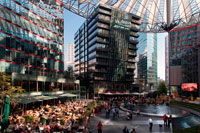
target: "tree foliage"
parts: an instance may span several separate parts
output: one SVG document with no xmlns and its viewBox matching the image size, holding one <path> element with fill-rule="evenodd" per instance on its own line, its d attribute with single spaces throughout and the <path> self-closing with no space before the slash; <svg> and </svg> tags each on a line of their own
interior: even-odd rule
<svg viewBox="0 0 200 133">
<path fill-rule="evenodd" d="M 167 94 L 167 90 L 168 90 L 166 83 L 163 81 L 159 83 L 158 88 L 158 94 Z"/>
<path fill-rule="evenodd" d="M 74 71 L 72 66 L 68 66 L 66 72 L 65 70 L 64 77 L 67 79 L 74 79 Z"/>
<path fill-rule="evenodd" d="M 9 95 L 10 97 L 11 102 L 15 102 L 16 98 L 13 96 L 16 94 L 24 92 L 24 89 L 20 88 L 22 87 L 16 86 L 12 86 L 11 84 L 12 82 L 11 75 L 4 73 L 0 73 L 0 97 L 1 95 L 0 104 L 4 103 L 3 102 L 3 100 L 6 95 Z"/>
</svg>

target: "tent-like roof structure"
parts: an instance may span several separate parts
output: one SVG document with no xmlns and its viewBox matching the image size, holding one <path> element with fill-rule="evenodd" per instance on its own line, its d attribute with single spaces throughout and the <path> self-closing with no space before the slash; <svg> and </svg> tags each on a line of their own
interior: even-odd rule
<svg viewBox="0 0 200 133">
<path fill-rule="evenodd" d="M 132 13 L 137 15 L 141 17 L 142 24 L 141 25 L 140 30 L 143 32 L 159 32 L 168 31 L 181 24 L 186 25 L 187 25 L 199 22 L 200 16 L 199 17 L 200 9 L 200 0 L 60 0 L 63 4 L 66 9 L 70 11 L 83 17 L 87 18 L 92 12 L 99 4 L 106 5 L 123 10 L 124 11 Z"/>
</svg>

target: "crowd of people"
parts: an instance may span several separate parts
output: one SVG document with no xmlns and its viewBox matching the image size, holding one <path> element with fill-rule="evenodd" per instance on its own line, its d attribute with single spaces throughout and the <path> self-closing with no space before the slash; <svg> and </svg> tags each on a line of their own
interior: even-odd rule
<svg viewBox="0 0 200 133">
<path fill-rule="evenodd" d="M 83 119 L 84 115 L 84 113 L 86 110 L 88 105 L 88 101 L 70 101 L 63 104 L 62 105 L 60 101 L 56 107 L 55 105 L 51 106 L 50 105 L 42 106 L 39 108 L 28 110 L 19 114 L 19 112 L 15 113 L 12 113 L 10 117 L 9 115 L 10 124 L 9 128 L 10 128 L 12 132 L 16 132 L 22 133 L 20 132 L 26 133 L 31 132 L 44 132 L 44 131 L 48 133 L 53 132 L 57 132 L 61 131 L 73 133 L 79 130 L 83 132 L 87 132 L 88 128 L 88 126 L 83 127 L 78 124 L 78 120 Z M 89 122 L 89 117 L 85 115 L 84 121 L 86 126 Z M 30 120 L 25 120 L 29 118 Z"/>
<path fill-rule="evenodd" d="M 81 132 L 85 133 L 89 132 L 90 128 L 90 116 L 85 115 L 88 105 L 89 101 L 82 101 L 78 100 L 74 101 L 71 100 L 61 104 L 60 100 L 57 105 L 51 105 L 41 106 L 37 108 L 34 108 L 30 110 L 26 110 L 25 112 L 12 112 L 9 117 L 10 123 L 9 128 L 11 132 L 27 133 L 31 132 L 48 132 L 46 133 L 55 132 L 66 132 L 72 133 Z M 155 99 L 151 98 L 137 97 L 113 97 L 107 99 L 104 103 L 104 107 L 106 114 L 105 118 L 109 119 L 110 117 L 114 120 L 118 119 L 120 116 L 119 114 L 121 106 L 129 106 L 133 104 L 155 104 L 155 101 L 160 101 L 164 102 L 169 101 L 168 98 L 164 98 L 158 97 Z M 170 126 L 172 118 L 172 116 L 163 115 L 164 126 Z M 98 133 L 101 133 L 103 126 L 100 121 L 97 126 Z M 134 133 L 136 132 L 135 129 L 128 130 L 128 128 L 124 126 L 123 132 L 128 133 L 127 131 Z M 133 115 L 132 111 L 127 111 L 127 118 L 128 120 L 132 119 L 132 115 Z M 150 130 L 152 131 L 153 121 L 151 117 L 148 121 L 150 126 Z M 94 117 L 96 112 L 98 112 L 98 108 L 93 108 L 92 113 Z M 81 118 L 83 124 L 79 124 Z M 137 110 L 138 114 L 141 112 Z"/>
<path fill-rule="evenodd" d="M 169 98 L 167 97 L 162 97 L 152 98 L 146 97 L 148 98 L 142 97 L 111 97 L 113 98 L 109 98 L 105 99 L 109 102 L 105 103 L 104 107 L 106 111 L 106 118 L 108 119 L 110 116 L 111 111 L 113 113 L 112 118 L 113 120 L 119 118 L 119 110 L 120 106 L 126 107 L 130 108 L 131 105 L 138 104 L 162 104 L 166 103 L 166 105 L 169 101 Z M 168 115 L 164 114 L 163 117 L 164 126 L 169 127 L 170 127 L 172 120 L 172 115 Z M 126 125 L 123 130 L 123 133 L 134 133 L 136 132 L 135 129 L 129 130 Z M 126 116 L 127 114 L 127 118 L 125 119 L 129 120 L 132 119 L 133 113 L 132 111 L 127 111 Z M 149 130 L 151 131 L 153 127 L 153 122 L 152 118 L 149 118 L 148 122 L 149 124 Z M 140 110 L 137 110 L 137 115 L 140 115 Z"/>
<path fill-rule="evenodd" d="M 115 120 L 113 119 L 118 119 L 119 117 L 119 109 L 120 111 L 119 107 L 120 109 L 119 104 L 117 100 L 115 101 L 111 100 L 109 101 L 104 103 L 104 108 L 106 112 L 106 118 L 109 119 L 110 117 L 111 112 L 112 114 L 112 119 Z"/>
</svg>

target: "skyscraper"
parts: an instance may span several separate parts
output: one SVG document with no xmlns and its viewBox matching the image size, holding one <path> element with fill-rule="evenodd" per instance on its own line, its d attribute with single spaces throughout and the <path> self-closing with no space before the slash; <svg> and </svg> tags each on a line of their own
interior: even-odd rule
<svg viewBox="0 0 200 133">
<path fill-rule="evenodd" d="M 180 27 L 170 31 L 169 38 L 169 82 L 170 86 L 176 86 L 178 89 L 180 93 L 181 91 L 181 84 L 184 83 L 194 83 L 198 84 L 198 88 L 199 88 L 200 78 L 199 79 L 200 73 L 200 60 L 199 41 L 200 37 L 199 33 L 200 29 L 199 24 L 195 24 L 185 27 Z M 197 95 L 200 95 L 200 91 L 199 89 L 199 94 Z M 195 95 L 198 93 L 194 93 Z"/>
<path fill-rule="evenodd" d="M 66 44 L 66 48 L 65 61 L 65 68 L 66 70 L 68 66 L 72 66 L 74 69 L 74 59 L 75 55 L 74 51 L 75 53 L 74 49 L 75 45 L 73 44 Z"/>
<path fill-rule="evenodd" d="M 136 56 L 136 47 L 138 35 L 136 34 L 139 30 L 140 21 L 140 17 L 132 14 L 120 11 L 116 9 L 103 6 L 99 5 L 88 19 L 84 22 L 75 35 L 75 75 L 84 78 L 86 82 L 90 87 L 92 91 L 96 93 L 114 91 L 125 91 L 131 89 L 132 83 L 134 80 L 135 58 Z"/>
<path fill-rule="evenodd" d="M 38 1 L 34 0 L 1 0 L 0 3 L 0 71 L 5 72 L 12 75 L 12 84 L 21 86 L 27 91 L 45 91 L 50 90 L 51 86 L 60 87 L 63 82 L 63 80 L 58 79 L 62 77 L 62 73 L 64 70 L 63 46 L 64 36 L 64 11 L 61 4 L 58 0 L 42 0 Z"/>
<path fill-rule="evenodd" d="M 157 85 L 157 34 L 155 33 L 139 33 L 139 43 L 137 46 L 138 50 L 137 51 L 139 57 L 137 64 L 138 74 L 138 78 L 141 79 L 145 79 L 145 89 L 149 90 L 150 89 L 156 89 Z"/>
</svg>

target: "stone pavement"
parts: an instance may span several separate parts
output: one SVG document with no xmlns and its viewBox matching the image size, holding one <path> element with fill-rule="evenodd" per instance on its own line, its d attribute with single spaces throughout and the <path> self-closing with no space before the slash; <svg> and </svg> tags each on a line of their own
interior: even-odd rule
<svg viewBox="0 0 200 133">
<path fill-rule="evenodd" d="M 131 120 L 126 120 L 126 112 L 120 110 L 120 118 L 116 120 L 108 119 L 105 118 L 105 112 L 103 108 L 101 113 L 100 113 L 96 116 L 91 118 L 90 125 L 91 123 L 91 133 L 97 133 L 97 125 L 99 121 L 101 121 L 103 125 L 103 133 L 122 133 L 123 131 L 124 126 L 127 126 L 130 130 L 134 127 L 137 133 L 171 133 L 172 131 L 172 129 L 167 127 L 164 127 L 163 123 L 162 118 L 154 117 L 152 117 L 153 123 L 153 127 L 151 132 L 149 130 L 149 126 L 148 121 L 149 117 L 145 116 L 141 116 L 133 115 L 133 119 Z M 159 124 L 162 124 L 162 128 L 159 127 Z M 112 114 L 111 115 L 112 117 Z"/>
</svg>

